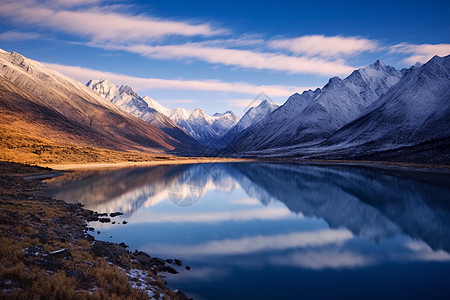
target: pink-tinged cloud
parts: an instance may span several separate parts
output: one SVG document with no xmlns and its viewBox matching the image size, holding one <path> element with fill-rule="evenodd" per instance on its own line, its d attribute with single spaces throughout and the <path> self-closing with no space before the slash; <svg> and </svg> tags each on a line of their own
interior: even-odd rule
<svg viewBox="0 0 450 300">
<path fill-rule="evenodd" d="M 254 85 L 243 82 L 228 82 L 213 80 L 183 80 L 135 77 L 117 73 L 107 72 L 76 66 L 71 66 L 49 63 L 44 64 L 62 73 L 67 76 L 74 78 L 84 83 L 91 79 L 107 79 L 119 85 L 125 84 L 131 86 L 137 90 L 147 90 L 151 89 L 186 90 L 211 91 L 230 92 L 241 93 L 245 94 L 256 95 L 263 91 L 267 94 L 274 97 L 279 96 L 288 96 L 295 92 L 302 92 L 305 88 L 289 86 L 275 85 Z"/>
<path fill-rule="evenodd" d="M 21 40 L 25 40 L 36 39 L 41 37 L 41 35 L 37 33 L 18 32 L 16 31 L 8 31 L 0 34 L 0 40 L 17 41 Z"/>
<path fill-rule="evenodd" d="M 48 0 L 46 1 L 49 5 L 53 6 L 68 7 L 72 7 L 86 5 L 98 4 L 99 3 L 104 2 L 104 0 Z"/>
<path fill-rule="evenodd" d="M 63 32 L 86 37 L 94 41 L 105 41 L 124 42 L 138 40 L 153 40 L 168 35 L 191 36 L 211 36 L 224 33 L 226 31 L 219 29 L 215 29 L 209 24 L 194 24 L 191 22 L 184 22 L 165 20 L 139 15 L 133 15 L 115 12 L 104 8 L 96 8 L 73 10 L 58 9 L 50 5 L 45 6 L 34 1 L 7 1 L 1 5 L 0 15 L 17 23 L 33 25 L 40 27 L 49 28 L 56 31 Z"/>
<path fill-rule="evenodd" d="M 284 55 L 275 53 L 259 52 L 249 50 L 217 48 L 213 47 L 206 47 L 193 44 L 154 46 L 142 44 L 126 46 L 103 45 L 104 48 L 123 50 L 140 54 L 146 57 L 157 59 L 195 59 L 215 64 L 261 70 L 267 70 L 282 71 L 294 74 L 314 74 L 327 76 L 346 75 L 351 73 L 355 68 L 347 65 L 341 61 L 331 61 L 318 58 L 298 57 Z"/>
<path fill-rule="evenodd" d="M 445 56 L 450 54 L 450 44 L 422 44 L 418 45 L 405 43 L 401 43 L 390 47 L 390 53 L 395 53 L 410 54 L 412 55 L 403 60 L 409 64 L 414 64 L 417 62 L 422 63 L 426 62 L 436 55 L 441 56 Z"/>
<path fill-rule="evenodd" d="M 354 55 L 364 52 L 370 51 L 375 51 L 380 48 L 380 47 L 377 41 L 356 37 L 329 36 L 317 35 L 307 35 L 302 37 L 286 39 L 278 39 L 270 41 L 268 44 L 270 48 L 280 50 L 286 50 L 292 53 L 299 55 L 329 57 L 337 58 L 340 57 Z"/>
<path fill-rule="evenodd" d="M 182 247 L 171 247 L 170 251 L 165 244 L 152 244 L 151 246 L 156 252 L 165 251 L 169 251 L 169 255 L 179 255 L 183 252 L 183 255 L 194 256 L 219 255 L 234 255 L 255 253 L 265 251 L 276 251 L 289 249 L 313 247 L 319 247 L 340 244 L 345 242 L 353 238 L 353 234 L 349 231 L 344 229 L 335 230 L 331 229 L 325 229 L 312 232 L 293 232 L 284 234 L 248 236 L 236 239 L 232 239 L 214 240 L 199 244 L 185 245 Z"/>
</svg>

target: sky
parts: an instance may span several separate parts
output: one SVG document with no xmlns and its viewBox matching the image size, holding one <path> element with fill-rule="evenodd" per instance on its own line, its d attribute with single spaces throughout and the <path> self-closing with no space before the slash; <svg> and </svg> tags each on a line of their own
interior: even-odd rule
<svg viewBox="0 0 450 300">
<path fill-rule="evenodd" d="M 123 84 L 129 85 L 142 96 L 149 96 L 168 108 L 183 107 L 190 109 L 202 108 L 209 114 L 231 110 L 240 116 L 252 105 L 256 105 L 264 98 L 281 105 L 293 93 L 324 86 L 334 76 L 345 78 L 354 70 L 372 63 L 379 59 L 386 64 L 399 68 L 409 67 L 417 62 L 424 63 L 435 55 L 450 55 L 450 1 L 413 1 L 394 0 L 386 1 L 265 1 L 220 1 L 206 0 L 176 1 L 29 0 L 0 0 L 0 48 L 10 52 L 14 51 L 45 64 L 85 84 L 90 79 L 107 79 L 119 86 Z"/>
</svg>

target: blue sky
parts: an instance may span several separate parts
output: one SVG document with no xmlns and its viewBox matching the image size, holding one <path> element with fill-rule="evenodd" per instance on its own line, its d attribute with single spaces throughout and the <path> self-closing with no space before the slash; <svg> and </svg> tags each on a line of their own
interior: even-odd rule
<svg viewBox="0 0 450 300">
<path fill-rule="evenodd" d="M 204 108 L 209 114 L 230 109 L 240 116 L 260 92 L 264 92 L 275 102 L 282 104 L 290 94 L 310 88 L 321 87 L 333 76 L 346 77 L 354 69 L 372 63 L 377 59 L 398 68 L 408 67 L 418 61 L 425 62 L 433 56 L 450 54 L 450 1 L 287 1 L 283 0 L 273 1 L 112 1 L 90 0 L 0 0 L 0 49 L 15 51 L 33 59 L 43 62 L 63 73 L 86 83 L 89 78 L 107 78 L 118 85 L 129 84 L 142 96 L 148 95 L 168 107 Z"/>
</svg>

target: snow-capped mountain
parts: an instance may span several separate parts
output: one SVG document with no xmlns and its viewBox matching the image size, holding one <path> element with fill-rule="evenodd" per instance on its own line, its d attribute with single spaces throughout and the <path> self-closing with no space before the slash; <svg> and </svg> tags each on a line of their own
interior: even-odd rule
<svg viewBox="0 0 450 300">
<path fill-rule="evenodd" d="M 337 130 L 360 115 L 369 106 L 398 82 L 404 73 L 377 61 L 375 63 L 354 71 L 353 73 L 343 80 L 334 76 L 322 89 L 310 90 L 306 91 L 301 94 L 294 94 L 280 107 L 267 116 L 264 121 L 253 125 L 243 131 L 233 148 L 241 150 L 258 150 L 300 144 L 316 144 L 328 138 Z"/>
<path fill-rule="evenodd" d="M 436 56 L 424 65 L 414 68 L 409 72 L 387 93 L 367 109 L 364 114 L 338 131 L 325 143 L 341 150 L 352 155 L 358 155 L 404 147 L 409 147 L 424 143 L 449 141 L 450 135 L 450 55 L 445 57 Z M 446 152 L 450 157 L 448 147 Z"/>
<path fill-rule="evenodd" d="M 177 108 L 170 110 L 149 97 L 144 97 L 149 105 L 149 106 L 165 115 L 186 131 L 195 139 L 202 144 L 216 147 L 223 146 L 223 141 L 221 140 L 224 134 L 239 121 L 239 117 L 235 115 L 232 111 L 227 111 L 223 113 L 216 113 L 212 116 L 207 115 L 205 111 L 199 108 L 192 110 L 193 111 L 183 108 Z"/>
<path fill-rule="evenodd" d="M 123 85 L 119 88 L 113 83 L 105 79 L 97 80 L 91 79 L 86 85 L 104 98 L 117 106 L 126 112 L 152 125 L 161 129 L 165 132 L 179 139 L 181 138 L 186 142 L 192 144 L 194 141 L 180 127 L 162 113 L 153 108 L 154 100 L 148 97 L 144 98 L 140 97 L 130 86 Z"/>
<path fill-rule="evenodd" d="M 183 108 L 168 109 L 153 99 L 147 96 L 141 97 L 129 86 L 122 86 L 119 88 L 114 84 L 107 80 L 103 79 L 101 80 L 90 80 L 86 85 L 95 91 L 104 98 L 110 101 L 125 111 L 165 131 L 168 130 L 172 131 L 176 128 L 185 130 L 190 136 L 203 145 L 215 146 L 222 145 L 220 140 L 224 134 L 238 122 L 239 118 L 231 111 L 227 111 L 224 113 L 217 113 L 212 116 L 207 115 L 204 110 L 200 109 L 190 110 Z"/>
<path fill-rule="evenodd" d="M 241 132 L 250 126 L 256 123 L 264 121 L 267 116 L 280 106 L 275 104 L 270 103 L 266 98 L 258 106 L 249 108 L 247 111 L 234 127 L 233 127 L 224 135 L 223 140 L 227 142 L 227 143 L 231 143 L 236 140 Z"/>
<path fill-rule="evenodd" d="M 228 111 L 222 114 L 217 113 L 212 116 L 207 115 L 202 109 L 198 108 L 192 111 L 184 109 L 176 108 L 169 114 L 169 118 L 175 121 L 178 125 L 184 129 L 199 142 L 204 145 L 219 146 L 222 136 L 232 127 L 237 123 L 239 119 L 232 111 Z"/>
<path fill-rule="evenodd" d="M 15 52 L 10 53 L 6 51 L 0 50 L 0 113 L 0 132 L 7 133 L 0 144 L 0 151 L 3 155 L 7 150 L 12 159 L 18 158 L 18 153 L 24 153 L 33 157 L 41 156 L 33 151 L 34 145 L 50 145 L 43 153 L 47 155 L 53 147 L 69 147 L 75 151 L 79 147 L 90 147 L 120 151 L 142 151 L 160 154 L 178 149 L 191 151 L 194 144 L 199 146 L 194 140 L 189 144 L 185 138 L 179 140 L 157 128 L 146 123 L 124 112 L 81 83 L 58 72 L 36 61 L 27 58 Z M 7 147 L 8 143 L 21 146 L 13 151 Z M 110 91 L 102 90 L 105 95 Z M 22 143 L 19 139 L 26 141 Z"/>
<path fill-rule="evenodd" d="M 169 115 L 171 110 L 158 103 L 157 101 L 153 99 L 148 96 L 144 96 L 142 99 L 148 104 L 148 106 L 154 109 L 167 116 Z"/>
<path fill-rule="evenodd" d="M 130 87 L 126 85 L 122 85 L 119 89 L 114 83 L 104 79 L 99 80 L 91 80 L 85 85 L 95 91 L 100 95 L 125 111 L 159 128 L 172 127 L 176 127 L 176 125 L 159 112 L 149 106 L 147 102 L 142 98 Z"/>
</svg>

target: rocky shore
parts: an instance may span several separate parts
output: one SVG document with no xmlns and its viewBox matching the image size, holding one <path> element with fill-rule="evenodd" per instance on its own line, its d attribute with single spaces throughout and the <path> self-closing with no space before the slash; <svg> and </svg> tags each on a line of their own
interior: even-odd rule
<svg viewBox="0 0 450 300">
<path fill-rule="evenodd" d="M 181 291 L 170 291 L 164 280 L 164 272 L 176 273 L 182 262 L 176 259 L 164 259 L 153 257 L 146 253 L 139 251 L 130 252 L 124 243 L 117 244 L 103 241 L 97 241 L 91 233 L 93 228 L 88 225 L 94 222 L 110 222 L 119 212 L 107 216 L 85 209 L 79 204 L 69 204 L 63 201 L 42 196 L 37 193 L 44 186 L 38 179 L 43 175 L 50 173 L 51 169 L 12 163 L 0 162 L 0 298 L 21 299 L 188 299 Z"/>
</svg>

